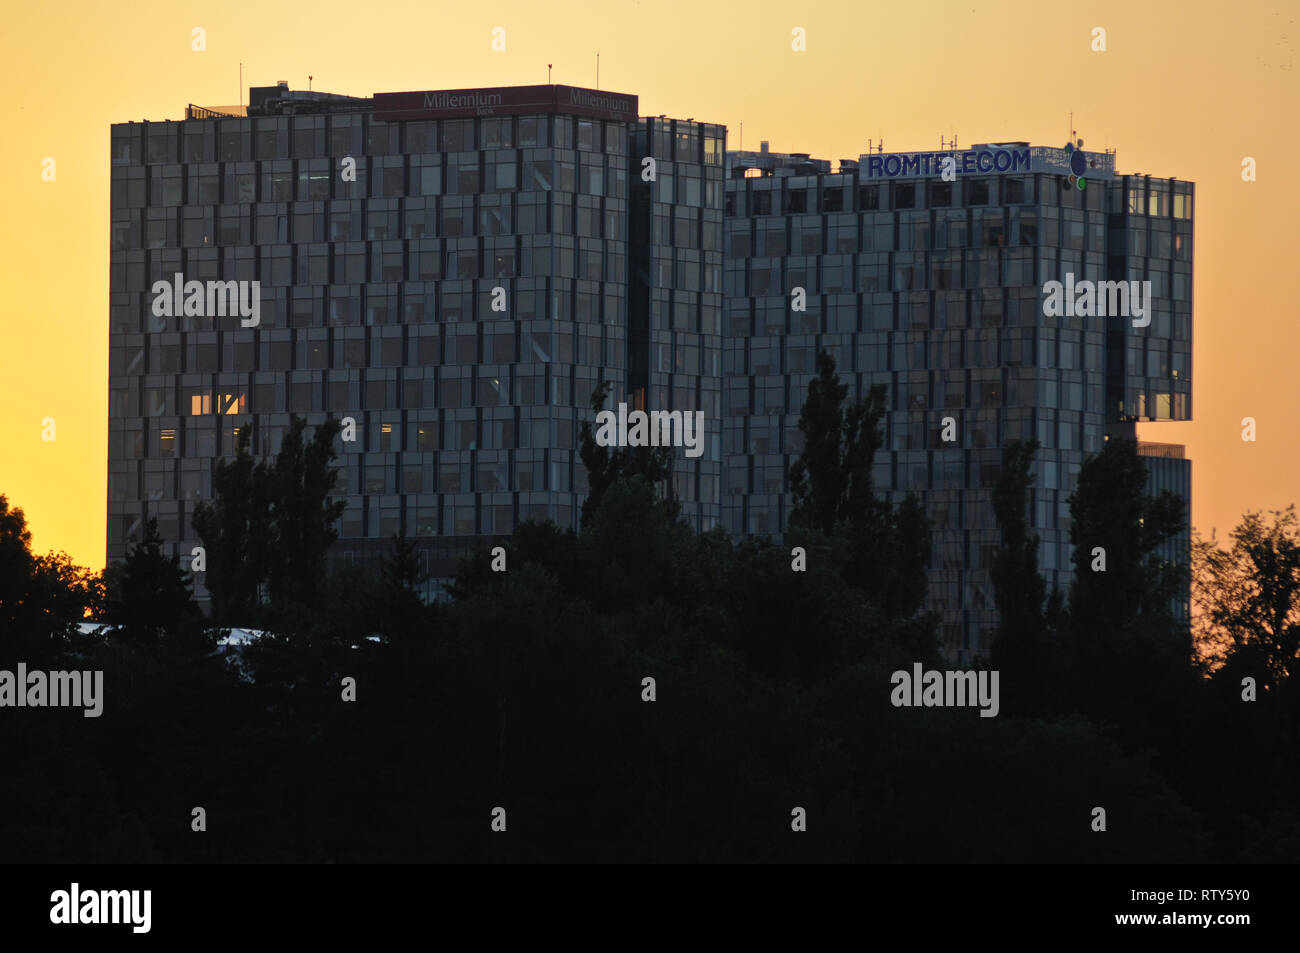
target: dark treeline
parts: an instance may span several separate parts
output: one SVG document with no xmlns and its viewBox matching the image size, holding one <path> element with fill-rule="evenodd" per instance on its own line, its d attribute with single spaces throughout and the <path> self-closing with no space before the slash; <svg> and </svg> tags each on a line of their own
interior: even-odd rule
<svg viewBox="0 0 1300 953">
<path fill-rule="evenodd" d="M 1003 540 L 993 573 L 1002 622 L 986 666 L 1000 671 L 1001 714 L 982 719 L 977 708 L 893 708 L 890 673 L 919 663 L 941 669 L 936 619 L 923 611 L 931 531 L 915 498 L 889 503 L 870 479 L 887 401 L 881 389 L 853 402 L 823 354 L 800 421 L 806 444 L 789 477 L 796 504 L 784 544 L 695 533 L 677 520 L 666 451 L 598 447 L 585 426 L 580 447 L 592 488 L 577 532 L 525 522 L 502 548 L 462 562 L 450 601 L 424 605 L 416 544 L 399 537 L 378 572 L 327 568 L 341 506 L 331 500 L 336 425 L 291 428 L 274 460 L 252 460 L 245 441 L 214 475 L 215 500 L 193 518 L 205 550 L 211 619 L 198 612 L 189 571 L 164 551 L 152 522 L 126 560 L 97 577 L 60 556 L 34 556 L 22 514 L 0 496 L 0 668 L 103 669 L 103 716 L 85 719 L 80 709 L 0 709 L 0 856 L 9 861 L 918 861 L 993 862 L 1264 861 L 1300 858 L 1296 672 L 1300 614 L 1300 539 L 1293 516 L 1249 517 L 1227 550 L 1197 542 L 1198 643 L 1171 615 L 1179 575 L 1156 557 L 1161 542 L 1181 530 L 1181 501 L 1143 496 L 1145 474 L 1134 445 L 1112 441 L 1083 467 L 1071 505 L 1076 581 L 1068 594 L 1047 592 L 1026 518 L 1034 445 L 1009 445 L 993 500 Z M 217 627 L 239 624 L 269 633 L 237 654 L 221 649 Z M 85 613 L 112 626 L 102 635 L 77 632 Z M 506 809 L 506 833 L 491 831 L 493 808 Z M 807 832 L 791 831 L 793 809 L 806 810 Z M 1106 832 L 1092 830 L 1093 808 L 1106 809 Z M 1246 677 L 1257 680 L 1257 701 L 1242 701 Z M 191 830 L 194 807 L 206 811 L 206 831 Z M 1096 547 L 1105 549 L 1106 572 L 1093 571 Z"/>
</svg>

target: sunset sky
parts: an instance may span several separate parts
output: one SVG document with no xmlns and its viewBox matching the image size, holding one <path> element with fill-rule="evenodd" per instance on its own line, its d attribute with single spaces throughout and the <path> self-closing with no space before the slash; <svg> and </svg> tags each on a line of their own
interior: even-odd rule
<svg viewBox="0 0 1300 953">
<path fill-rule="evenodd" d="M 184 3 L 143 1 L 131 4 L 23 3 L 7 8 L 0 43 L 1 177 L 7 183 L 1 240 L 0 492 L 26 511 L 37 551 L 62 550 L 94 569 L 104 563 L 107 427 L 110 123 L 183 118 L 186 103 L 215 106 L 246 102 L 246 87 L 286 80 L 294 86 L 357 96 L 389 91 L 545 83 L 549 61 L 554 82 L 593 87 L 600 53 L 600 88 L 639 95 L 641 113 L 725 123 L 731 150 L 769 140 L 774 151 L 803 151 L 820 158 L 856 157 L 883 136 L 886 151 L 938 148 L 941 135 L 967 143 L 1010 140 L 1060 147 L 1073 124 L 1088 149 L 1116 148 L 1118 170 L 1196 182 L 1193 422 L 1141 426 L 1143 439 L 1186 444 L 1193 465 L 1193 523 L 1224 536 L 1244 511 L 1300 503 L 1300 308 L 1297 304 L 1300 146 L 1300 4 L 1187 2 L 818 4 L 660 0 L 599 3 Z M 1258 442 L 1241 441 L 1241 420 L 1257 420 Z M 1258 181 L 1242 182 L 1242 158 L 1256 158 Z M 806 30 L 807 52 L 791 51 L 791 30 Z M 506 29 L 506 51 L 491 51 L 493 27 Z M 1105 28 L 1107 51 L 1091 51 L 1093 28 Z M 56 160 L 56 181 L 40 179 L 45 156 Z M 191 50 L 194 27 L 206 30 L 206 51 Z M 56 419 L 56 441 L 41 440 L 45 417 Z"/>
</svg>

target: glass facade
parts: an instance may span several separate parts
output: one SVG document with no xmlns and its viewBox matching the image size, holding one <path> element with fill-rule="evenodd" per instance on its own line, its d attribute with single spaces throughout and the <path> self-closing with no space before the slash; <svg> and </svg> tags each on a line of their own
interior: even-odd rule
<svg viewBox="0 0 1300 953">
<path fill-rule="evenodd" d="M 639 120 L 634 142 L 633 260 L 645 265 L 634 269 L 630 317 L 632 399 L 640 409 L 702 411 L 705 431 L 701 456 L 689 457 L 679 448 L 673 458 L 673 491 L 681 506 L 683 519 L 702 532 L 720 524 L 722 481 L 721 393 L 722 389 L 722 304 L 725 127 L 689 121 L 651 118 Z"/>
<path fill-rule="evenodd" d="M 1081 462 L 1110 435 L 1133 436 L 1136 420 L 1191 418 L 1192 184 L 1113 173 L 1113 154 L 1098 154 L 1084 191 L 1059 173 L 1065 151 L 1035 148 L 1023 168 L 1001 155 L 997 172 L 941 178 L 934 155 L 866 156 L 831 167 L 804 154 L 727 153 L 725 127 L 688 120 L 636 117 L 634 96 L 623 119 L 600 118 L 552 89 L 553 109 L 496 115 L 378 120 L 374 101 L 262 87 L 238 113 L 191 108 L 185 121 L 112 126 L 108 560 L 120 559 L 151 515 L 174 550 L 189 555 L 194 506 L 211 497 L 214 463 L 233 452 L 238 427 L 251 423 L 254 455 L 273 455 L 292 415 L 355 419 L 356 441 L 339 443 L 340 496 L 346 500 L 335 557 L 346 564 L 372 561 L 400 530 L 415 538 L 434 578 L 450 577 L 456 556 L 507 534 L 528 517 L 576 527 L 587 485 L 577 439 L 596 385 L 610 382 L 609 407 L 704 413 L 703 453 L 675 452 L 671 489 L 692 527 L 779 536 L 790 514 L 788 469 L 801 450 L 798 418 L 820 347 L 829 349 L 854 396 L 885 383 L 890 401 L 876 484 L 892 497 L 920 493 L 935 525 L 929 606 L 942 614 L 944 649 L 955 659 L 986 653 L 996 614 L 989 572 L 999 539 L 990 501 L 1006 441 L 1034 436 L 1040 443 L 1031 517 L 1049 584 L 1066 586 L 1071 567 L 1068 503 Z M 1045 316 L 1044 287 L 1047 282 L 1150 282 L 1149 324 L 1136 327 L 1127 317 Z M 156 316 L 152 288 L 179 273 L 189 282 L 260 282 L 256 326 L 234 313 Z"/>
<path fill-rule="evenodd" d="M 1147 469 L 1147 493 L 1154 497 L 1167 490 L 1181 497 L 1186 503 L 1184 514 L 1185 525 L 1181 534 L 1162 545 L 1155 554 L 1158 559 L 1170 563 L 1187 563 L 1191 547 L 1191 509 L 1190 505 L 1192 484 L 1191 461 L 1184 459 L 1184 446 L 1141 442 L 1139 452 Z M 1172 606 L 1175 617 L 1184 621 L 1190 621 L 1190 574 L 1186 579 Z"/>
<path fill-rule="evenodd" d="M 149 516 L 158 516 L 162 537 L 186 555 L 196 543 L 190 522 L 196 503 L 211 497 L 214 462 L 232 453 L 239 427 L 251 421 L 253 454 L 274 454 L 294 412 L 315 425 L 329 416 L 355 419 L 357 439 L 339 442 L 340 494 L 347 502 L 335 555 L 347 564 L 372 560 L 399 530 L 418 539 L 435 575 L 450 575 L 455 556 L 534 517 L 576 527 L 587 481 L 576 447 L 593 388 L 608 380 L 613 403 L 626 399 L 632 224 L 629 209 L 634 139 L 649 127 L 565 112 L 385 122 L 373 118 L 369 101 L 303 94 L 290 115 L 225 116 L 197 108 L 186 121 L 113 125 L 108 559 L 121 559 Z M 650 221 L 670 229 L 637 237 L 642 256 L 654 258 L 650 404 L 707 410 L 718 403 L 723 129 L 669 120 L 670 141 L 650 136 L 665 171 L 660 187 L 681 189 L 680 210 L 671 192 L 652 196 Z M 260 322 L 246 328 L 238 315 L 155 317 L 153 284 L 177 273 L 188 280 L 260 281 Z M 673 483 L 685 512 L 701 529 L 716 524 L 720 454 L 715 411 L 705 455 L 680 466 Z"/>
<path fill-rule="evenodd" d="M 780 534 L 791 512 L 788 470 L 802 449 L 798 418 L 821 347 L 831 352 L 854 397 L 884 383 L 890 394 L 884 446 L 876 461 L 875 483 L 895 499 L 914 491 L 925 503 L 934 528 L 928 607 L 941 613 L 943 648 L 954 659 L 985 655 L 997 618 L 990 571 L 1000 539 L 990 500 L 1005 442 L 1035 436 L 1040 442 L 1030 521 L 1041 539 L 1040 567 L 1051 585 L 1067 586 L 1071 570 L 1068 499 L 1083 461 L 1112 432 L 1131 431 L 1135 418 L 1190 419 L 1192 185 L 1188 183 L 1102 174 L 1081 191 L 1057 173 L 1026 170 L 1023 174 L 939 176 L 868 179 L 851 160 L 830 174 L 828 163 L 764 153 L 733 153 L 728 181 L 724 328 L 724 526 L 734 534 Z M 1150 325 L 1139 328 L 1123 317 L 1044 316 L 1044 283 L 1150 280 Z"/>
</svg>

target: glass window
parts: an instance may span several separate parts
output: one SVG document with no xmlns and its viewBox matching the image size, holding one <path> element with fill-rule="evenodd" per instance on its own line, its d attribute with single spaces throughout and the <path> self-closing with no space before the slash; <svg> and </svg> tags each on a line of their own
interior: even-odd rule
<svg viewBox="0 0 1300 953">
<path fill-rule="evenodd" d="M 187 124 L 183 142 L 183 162 L 199 162 L 212 161 L 214 144 L 214 124 L 210 122 Z"/>
<path fill-rule="evenodd" d="M 274 202 L 285 202 L 293 200 L 293 190 L 294 184 L 292 171 L 286 170 L 263 172 L 263 192 L 264 200 Z"/>
<path fill-rule="evenodd" d="M 479 163 L 477 154 L 469 154 L 449 161 L 447 177 L 447 190 L 449 194 L 471 195 L 480 191 Z"/>
<path fill-rule="evenodd" d="M 537 147 L 545 147 L 549 145 L 548 129 L 546 117 L 520 117 L 518 121 L 519 125 L 518 146 L 522 148 Z"/>
<path fill-rule="evenodd" d="M 696 133 L 692 130 L 683 130 L 679 128 L 676 138 L 675 160 L 685 162 L 698 161 L 695 152 Z"/>
<path fill-rule="evenodd" d="M 1032 199 L 1032 190 L 1028 188 L 1026 180 L 1019 178 L 1006 178 L 1002 180 L 1004 196 L 1004 204 L 1022 204 Z"/>
<path fill-rule="evenodd" d="M 1018 212 L 1018 244 L 1023 245 L 1036 245 L 1038 240 L 1037 217 L 1035 212 L 1026 210 Z"/>
<path fill-rule="evenodd" d="M 436 126 L 433 120 L 427 121 L 407 121 L 406 126 L 406 151 L 411 154 L 419 154 L 437 152 Z"/>
<path fill-rule="evenodd" d="M 297 117 L 293 120 L 294 150 L 294 155 L 298 157 L 310 157 L 323 155 L 324 149 L 324 117 Z"/>
<path fill-rule="evenodd" d="M 448 152 L 458 152 L 473 149 L 473 120 L 446 120 L 441 123 L 441 151 Z"/>
<path fill-rule="evenodd" d="M 524 165 L 524 181 L 522 186 L 525 190 L 542 191 L 549 191 L 553 189 L 554 177 L 552 159 L 526 159 Z"/>
<path fill-rule="evenodd" d="M 352 116 L 333 116 L 330 123 L 330 151 L 333 156 L 355 155 L 359 150 L 358 143 L 360 124 L 360 117 Z"/>
<path fill-rule="evenodd" d="M 989 204 L 990 192 L 988 180 L 980 179 L 967 179 L 963 186 L 965 197 L 965 204 L 969 206 Z"/>
<path fill-rule="evenodd" d="M 507 118 L 480 119 L 480 148 L 487 149 L 507 149 L 513 147 L 513 119 Z"/>
<path fill-rule="evenodd" d="M 488 184 L 491 189 L 498 191 L 513 191 L 517 186 L 517 167 L 514 159 L 503 161 L 498 161 L 490 166 L 491 172 Z"/>
<path fill-rule="evenodd" d="M 559 115 L 552 117 L 554 121 L 553 126 L 554 131 L 553 144 L 556 148 L 572 149 L 574 145 L 574 119 L 570 116 Z"/>
<path fill-rule="evenodd" d="M 242 129 L 234 122 L 222 123 L 223 127 L 218 140 L 219 154 L 218 158 L 223 161 L 237 161 L 249 158 L 248 137 L 246 127 Z"/>
<path fill-rule="evenodd" d="M 147 137 L 147 162 L 162 162 L 175 161 L 175 135 L 169 134 L 169 130 L 161 130 L 157 132 L 150 132 Z"/>
</svg>

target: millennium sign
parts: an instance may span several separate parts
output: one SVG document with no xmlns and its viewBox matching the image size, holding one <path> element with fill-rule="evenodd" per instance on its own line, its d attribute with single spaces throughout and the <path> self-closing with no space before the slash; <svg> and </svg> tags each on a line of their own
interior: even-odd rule
<svg viewBox="0 0 1300 953">
<path fill-rule="evenodd" d="M 563 85 L 532 86 L 383 93 L 375 93 L 373 116 L 376 120 L 391 121 L 502 116 L 541 113 L 563 113 L 592 118 L 634 123 L 638 117 L 638 96 Z"/>
</svg>

